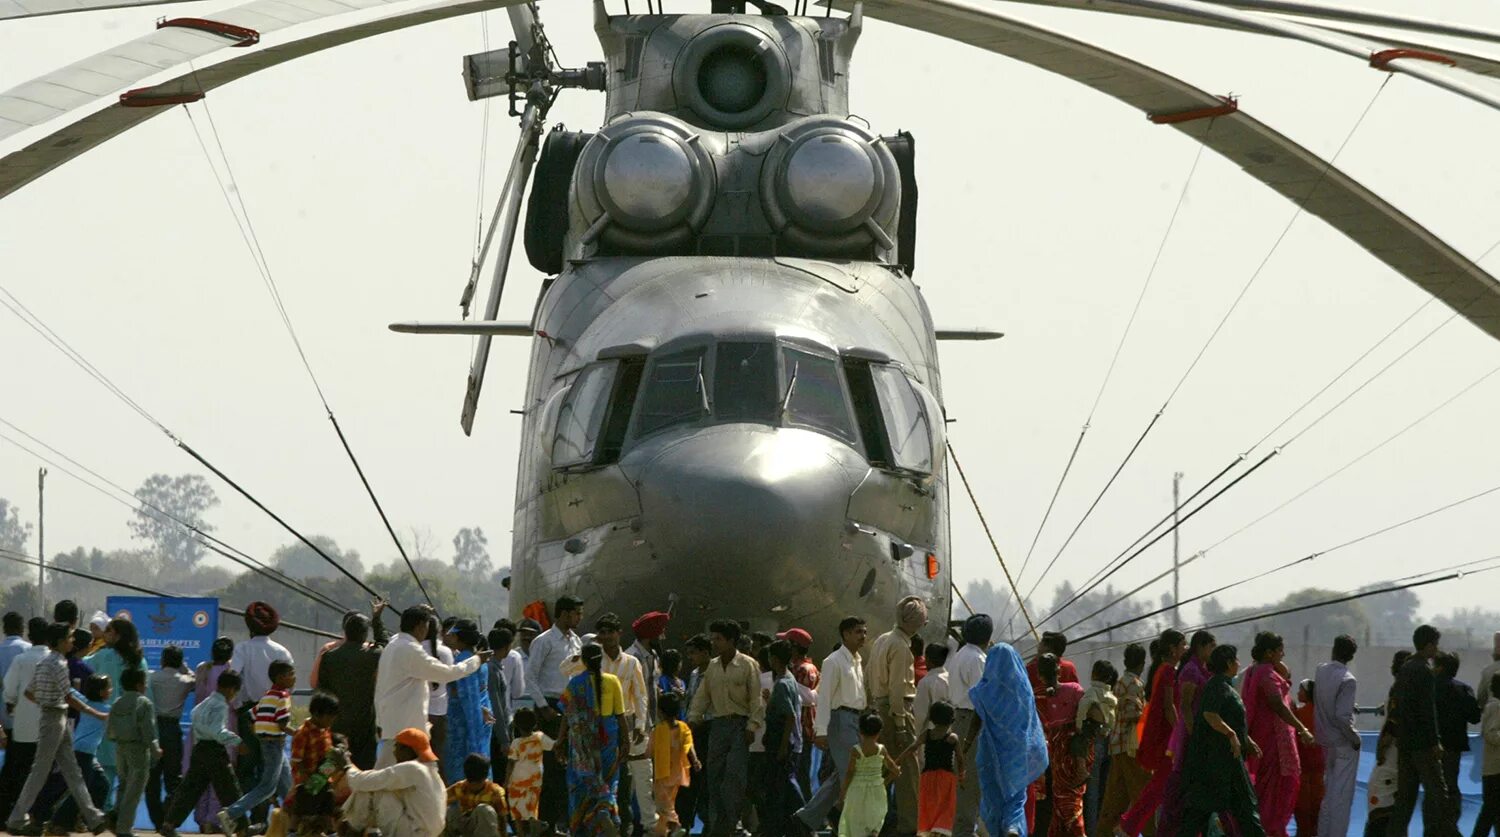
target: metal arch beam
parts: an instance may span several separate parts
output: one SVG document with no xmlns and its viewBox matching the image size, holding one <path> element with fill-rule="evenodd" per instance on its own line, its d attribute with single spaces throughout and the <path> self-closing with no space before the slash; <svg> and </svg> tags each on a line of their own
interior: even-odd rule
<svg viewBox="0 0 1500 837">
<path fill-rule="evenodd" d="M 1315 25 L 1261 11 L 1248 11 L 1246 7 L 1259 9 L 1244 0 L 1233 3 L 1208 2 L 1204 0 L 1015 0 L 1032 5 L 1143 17 L 1199 25 L 1206 25 L 1300 41 L 1368 62 L 1376 51 L 1363 42 L 1367 35 L 1337 26 Z M 1500 96 L 1486 86 L 1477 86 L 1445 69 L 1437 69 L 1428 61 L 1403 56 L 1388 63 L 1384 69 L 1404 74 L 1500 111 Z M 1486 75 L 1494 75 L 1494 59 L 1465 54 L 1466 63 L 1458 66 Z M 1447 49 L 1405 40 L 1404 44 L 1433 52 L 1448 54 Z M 1500 38 L 1500 34 L 1474 29 L 1470 36 L 1481 39 Z M 1373 36 L 1374 41 L 1387 43 L 1398 40 L 1383 36 Z M 1277 6 L 1307 6 L 1303 4 L 1282 3 Z M 845 6 L 849 0 L 836 0 L 836 5 Z M 1362 40 L 1353 39 L 1357 33 Z"/>
<path fill-rule="evenodd" d="M 1323 219 L 1418 286 L 1430 292 L 1491 335 L 1500 338 L 1500 283 L 1421 225 L 1321 158 L 1240 110 L 1210 118 L 1188 119 L 1183 116 L 1223 109 L 1223 100 L 1138 62 L 1069 37 L 957 0 L 866 0 L 865 9 L 871 16 L 999 53 L 1087 85 L 1170 124 L 1241 166 L 1249 174 Z M 508 5 L 521 0 L 456 0 L 252 52 L 146 89 L 146 95 L 166 97 L 200 93 L 289 60 L 363 38 L 431 21 Z M 0 198 L 162 110 L 113 105 L 65 126 L 0 160 Z M 286 0 L 258 0 L 241 10 Z"/>
<path fill-rule="evenodd" d="M 982 7 L 958 0 L 864 0 L 866 16 L 927 32 L 1003 55 L 1085 85 L 1118 100 L 1190 136 L 1240 166 L 1248 174 L 1325 221 L 1419 287 L 1435 296 L 1488 334 L 1500 340 L 1500 282 L 1413 219 L 1317 155 L 1239 109 L 1228 109 L 1224 100 L 1139 62 L 1047 29 L 1003 16 L 990 5 Z"/>
<path fill-rule="evenodd" d="M 153 86 L 133 91 L 139 100 L 158 99 L 171 102 L 176 97 L 193 97 L 260 71 L 311 54 L 370 37 L 444 19 L 505 7 L 524 0 L 450 0 L 348 27 L 314 35 L 240 55 L 193 72 L 186 72 Z M 0 158 L 0 199 L 100 144 L 170 109 L 165 106 L 153 107 L 125 106 L 118 102 L 63 125 L 23 147 Z M 92 98 L 91 104 L 108 97 L 112 90 Z M 83 109 L 82 102 L 70 108 L 67 113 Z M 4 137 L 4 123 L 0 119 L 0 138 Z"/>
<path fill-rule="evenodd" d="M 76 12 L 106 10 L 180 2 L 188 2 L 188 0 L 0 0 L 0 20 L 37 17 Z"/>
</svg>

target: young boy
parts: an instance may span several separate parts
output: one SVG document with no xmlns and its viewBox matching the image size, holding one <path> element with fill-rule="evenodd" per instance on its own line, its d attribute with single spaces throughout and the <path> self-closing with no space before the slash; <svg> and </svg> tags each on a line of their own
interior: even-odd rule
<svg viewBox="0 0 1500 837">
<path fill-rule="evenodd" d="M 106 726 L 106 738 L 114 742 L 116 751 L 116 769 L 120 784 L 117 798 L 115 832 L 120 837 L 131 837 L 136 816 L 154 759 L 160 758 L 154 707 L 145 695 L 146 673 L 140 669 L 126 669 L 120 676 L 121 693 L 112 706 Z"/>
<path fill-rule="evenodd" d="M 338 697 L 322 691 L 314 693 L 309 703 L 309 719 L 298 728 L 292 740 L 291 751 L 291 769 L 294 788 L 283 809 L 288 830 L 301 833 L 320 820 L 333 817 L 336 811 L 333 793 L 322 770 L 328 755 L 335 745 L 332 729 L 340 712 Z M 326 833 L 326 829 L 315 833 Z"/>
<path fill-rule="evenodd" d="M 158 742 L 163 754 L 151 771 L 146 788 L 147 807 L 152 822 L 158 825 L 162 822 L 164 805 L 175 791 L 181 779 L 183 739 L 181 729 L 181 717 L 186 697 L 194 691 L 195 676 L 185 668 L 182 649 L 175 645 L 169 645 L 162 649 L 160 669 L 150 673 L 147 679 L 147 695 L 155 709 Z"/>
<path fill-rule="evenodd" d="M 674 692 L 667 692 L 658 697 L 658 716 L 660 720 L 652 732 L 650 750 L 653 761 L 654 795 L 658 816 L 655 833 L 660 836 L 675 833 L 682 827 L 675 804 L 679 789 L 690 784 L 690 771 L 701 771 L 701 766 L 693 745 L 693 735 L 687 724 L 678 719 L 681 713 L 681 696 Z"/>
<path fill-rule="evenodd" d="M 765 718 L 765 741 L 766 753 L 764 789 L 760 810 L 762 833 L 776 837 L 789 833 L 792 827 L 791 816 L 804 802 L 795 774 L 798 759 L 804 745 L 801 734 L 802 691 L 789 671 L 794 649 L 788 640 L 774 640 L 767 649 L 771 683 Z"/>
<path fill-rule="evenodd" d="M 252 809 L 268 800 L 283 800 L 292 788 L 292 776 L 284 755 L 285 739 L 290 733 L 291 706 L 290 691 L 296 680 L 296 670 L 290 662 L 275 660 L 270 663 L 268 672 L 272 685 L 255 706 L 252 713 L 254 733 L 259 742 L 261 765 L 258 783 L 232 804 L 218 812 L 218 821 L 224 836 L 248 833 L 248 816 Z"/>
<path fill-rule="evenodd" d="M 504 789 L 490 779 L 490 760 L 475 752 L 466 758 L 463 767 L 464 779 L 448 787 L 446 791 L 447 810 L 444 833 L 448 837 L 500 837 L 505 833 L 507 804 Z"/>
<path fill-rule="evenodd" d="M 191 718 L 192 730 L 195 741 L 188 770 L 166 807 L 162 822 L 158 823 L 158 833 L 163 837 L 177 837 L 176 827 L 182 823 L 211 785 L 219 799 L 239 799 L 240 792 L 237 780 L 229 760 L 229 750 L 240 746 L 241 738 L 226 727 L 240 689 L 241 677 L 232 671 L 224 671 L 219 675 L 216 691 L 192 709 Z"/>
<path fill-rule="evenodd" d="M 28 813 L 55 766 L 64 778 L 69 792 L 82 814 L 86 825 L 95 836 L 101 834 L 107 827 L 103 813 L 93 805 L 74 754 L 67 712 L 69 706 L 79 710 L 84 704 L 72 695 L 72 686 L 65 657 L 72 650 L 72 629 L 66 623 L 52 623 L 43 632 L 49 651 L 37 664 L 23 696 L 40 708 L 37 742 L 33 766 L 8 817 L 6 829 L 18 837 L 39 837 L 43 830 L 41 824 L 28 822 Z"/>
</svg>

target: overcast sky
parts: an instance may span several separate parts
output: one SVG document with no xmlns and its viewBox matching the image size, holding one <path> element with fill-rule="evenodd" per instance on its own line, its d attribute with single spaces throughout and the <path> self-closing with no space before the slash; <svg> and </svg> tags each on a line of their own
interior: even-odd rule
<svg viewBox="0 0 1500 837">
<path fill-rule="evenodd" d="M 391 334 L 391 320 L 454 318 L 473 249 L 483 106 L 464 99 L 459 57 L 485 48 L 482 20 L 470 17 L 376 38 L 283 65 L 212 93 L 207 103 L 273 272 L 323 387 L 397 526 L 430 530 L 446 558 L 456 528 L 482 525 L 499 565 L 508 558 L 526 342 L 499 338 L 473 438 L 458 428 L 469 339 Z M 999 328 L 1003 342 L 942 345 L 949 432 L 1013 569 L 1022 562 L 1159 243 L 1198 146 L 1104 95 L 1007 59 L 872 20 L 854 56 L 851 107 L 881 132 L 913 131 L 921 193 L 917 277 L 941 326 Z M 0 201 L 0 281 L 165 424 L 306 532 L 327 534 L 376 563 L 393 551 L 343 454 L 260 281 L 187 116 L 178 107 Z M 1251 445 L 1427 297 L 1318 219 L 1300 218 L 1144 446 L 1042 585 L 1087 577 L 1170 509 L 1173 471 L 1192 489 Z M 1292 204 L 1206 151 L 1114 376 L 1021 586 L 1033 584 L 1292 215 Z M 1184 595 L 1332 546 L 1500 483 L 1499 374 L 1411 432 L 1183 571 Z M 1332 154 L 1386 77 L 1359 61 L 1261 37 L 1017 5 L 1016 16 L 1095 41 L 1217 93 L 1237 93 L 1243 108 L 1321 154 Z M 1493 157 L 1500 114 L 1402 76 L 1391 79 L 1338 164 L 1472 258 L 1500 239 L 1500 170 Z M 1209 546 L 1357 456 L 1500 363 L 1500 346 L 1461 320 L 1448 326 L 1182 530 L 1184 557 Z M 195 463 L 6 312 L 0 311 L 0 415 L 128 487 L 154 472 L 192 472 Z M 1500 492 L 1227 594 L 1228 604 L 1253 604 L 1312 583 L 1339 590 L 1500 552 Z M 147 32 L 163 8 L 0 22 L 0 89 Z M 48 550 L 128 546 L 127 510 L 54 470 L 47 494 Z M 1449 315 L 1436 302 L 1270 443 L 1278 445 Z M 212 519 L 226 540 L 262 557 L 290 537 L 223 486 Z M 541 9 L 565 65 L 600 58 L 586 2 L 553 0 Z M 953 559 L 959 579 L 1000 578 L 996 562 L 955 479 Z M 0 440 L 0 493 L 34 516 L 37 460 Z M 1494 603 L 1498 574 L 1424 590 L 1424 611 Z M 516 131 L 499 104 L 493 112 L 485 212 L 497 194 Z M 517 258 L 500 318 L 528 318 L 541 277 Z M 1500 11 L 1479 2 L 1424 4 L 1421 14 L 1500 30 Z M 568 91 L 552 114 L 570 127 L 593 129 L 603 108 L 599 94 Z M 1133 586 L 1171 564 L 1170 538 L 1118 574 Z M 504 13 L 491 14 L 490 43 L 508 41 Z M 195 2 L 170 13 L 207 14 L 215 5 Z M 193 119 L 206 136 L 208 114 L 192 105 Z M 28 132 L 0 147 L 9 152 L 37 135 Z"/>
</svg>

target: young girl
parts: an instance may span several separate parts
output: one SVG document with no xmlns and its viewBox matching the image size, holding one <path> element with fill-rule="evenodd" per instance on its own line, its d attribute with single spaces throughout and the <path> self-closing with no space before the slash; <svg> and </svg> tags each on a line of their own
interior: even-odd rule
<svg viewBox="0 0 1500 837">
<path fill-rule="evenodd" d="M 681 653 L 675 649 L 668 649 L 662 652 L 660 659 L 660 673 L 657 684 L 657 694 L 676 693 L 680 698 L 685 696 L 686 688 L 685 683 L 679 676 L 682 660 Z M 681 710 L 678 715 L 678 720 L 686 720 L 687 700 L 679 700 Z"/>
<path fill-rule="evenodd" d="M 873 837 L 881 832 L 887 812 L 887 786 L 900 775 L 900 768 L 878 741 L 883 725 L 878 715 L 869 712 L 859 719 L 860 742 L 854 749 L 842 785 L 841 798 L 842 812 L 839 823 L 838 837 Z"/>
<path fill-rule="evenodd" d="M 554 740 L 537 729 L 537 716 L 532 708 L 525 707 L 515 710 L 513 721 L 514 736 L 508 754 L 509 763 L 506 784 L 506 792 L 511 818 L 519 835 L 540 835 L 542 824 L 539 820 L 539 808 L 543 768 L 543 752 L 552 749 Z"/>
<path fill-rule="evenodd" d="M 655 829 L 655 835 L 677 834 L 681 826 L 676 809 L 677 794 L 682 787 L 689 785 L 691 770 L 702 770 L 694 748 L 692 734 L 687 724 L 679 718 L 682 709 L 680 695 L 669 690 L 658 697 L 658 712 L 661 719 L 652 732 L 650 750 L 653 761 L 654 798 L 659 816 Z"/>
<path fill-rule="evenodd" d="M 938 701 L 929 709 L 928 718 L 931 725 L 897 762 L 903 762 L 919 748 L 923 751 L 922 769 L 919 787 L 917 831 L 921 835 L 950 835 L 952 831 L 958 782 L 963 778 L 963 754 L 960 739 L 951 729 L 956 715 L 953 705 L 946 701 Z"/>
</svg>

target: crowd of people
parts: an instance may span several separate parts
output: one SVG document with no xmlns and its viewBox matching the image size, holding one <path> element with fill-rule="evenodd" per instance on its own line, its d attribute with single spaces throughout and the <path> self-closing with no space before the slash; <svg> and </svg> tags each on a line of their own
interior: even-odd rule
<svg viewBox="0 0 1500 837">
<path fill-rule="evenodd" d="M 819 663 L 809 631 L 794 627 L 773 636 L 721 619 L 677 648 L 664 647 L 670 614 L 598 615 L 586 631 L 583 601 L 566 595 L 518 622 L 500 619 L 487 631 L 419 604 L 401 612 L 394 636 L 383 625 L 384 601 L 344 616 L 341 638 L 320 648 L 304 674 L 275 635 L 280 618 L 272 605 L 254 601 L 244 611 L 248 640 L 215 640 L 208 659 L 189 672 L 180 649 L 168 645 L 150 672 L 134 624 L 98 613 L 82 628 L 75 603 L 59 602 L 50 619 L 5 613 L 0 653 L 4 692 L 0 815 L 12 835 L 64 835 L 79 829 L 130 836 L 143 798 L 152 827 L 169 837 L 192 815 L 200 831 L 231 835 L 346 834 L 419 837 L 683 834 L 701 821 L 707 835 L 955 835 L 1092 837 L 1346 837 L 1354 807 L 1359 754 L 1353 638 L 1340 635 L 1312 678 L 1294 681 L 1280 636 L 1261 632 L 1246 656 L 1206 631 L 1166 630 L 1148 646 L 1126 645 L 1121 663 L 1096 658 L 1084 683 L 1060 633 L 1042 633 L 1030 660 L 995 638 L 992 618 L 973 614 L 953 636 L 928 628 L 928 607 L 917 597 L 902 599 L 884 631 L 846 616 Z M 1440 632 L 1424 624 L 1392 663 L 1393 684 L 1376 710 L 1383 715 L 1364 837 L 1405 837 L 1421 793 L 1425 834 L 1454 837 L 1461 804 L 1457 783 L 1472 724 L 1481 727 L 1483 802 L 1472 837 L 1487 837 L 1500 813 L 1500 637 L 1476 690 L 1458 679 L 1458 657 L 1440 651 Z M 292 700 L 300 678 L 314 688 L 303 712 Z M 192 698 L 185 741 L 182 713 Z"/>
</svg>

